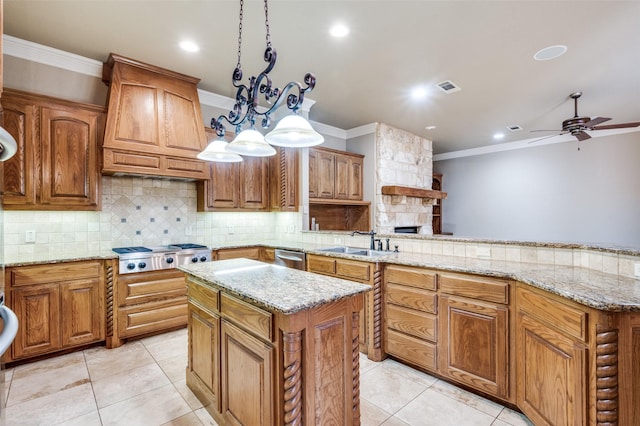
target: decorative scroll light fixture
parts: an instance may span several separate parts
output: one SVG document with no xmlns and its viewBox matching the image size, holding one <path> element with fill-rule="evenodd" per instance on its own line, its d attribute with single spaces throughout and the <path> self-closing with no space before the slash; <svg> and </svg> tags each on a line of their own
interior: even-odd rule
<svg viewBox="0 0 640 426">
<path fill-rule="evenodd" d="M 241 56 L 243 13 L 244 0 L 240 0 L 238 48 L 238 61 L 232 76 L 233 85 L 237 88 L 234 108 L 226 115 L 211 119 L 211 128 L 214 129 L 219 138 L 209 144 L 205 150 L 197 156 L 201 159 L 211 161 L 241 161 L 241 157 L 229 155 L 239 154 L 249 156 L 273 156 L 277 151 L 270 145 L 297 148 L 314 146 L 322 143 L 325 139 L 312 128 L 309 122 L 297 113 L 303 103 L 305 93 L 310 92 L 315 87 L 316 79 L 312 73 L 307 73 L 304 77 L 304 86 L 297 82 L 289 82 L 282 90 L 273 86 L 269 74 L 275 65 L 277 56 L 276 51 L 271 45 L 268 15 L 268 2 L 264 0 L 266 35 L 266 48 L 263 59 L 269 64 L 257 77 L 252 76 L 249 80 L 249 86 L 240 83 L 242 79 Z M 261 117 L 261 126 L 266 129 L 270 126 L 272 113 L 286 101 L 286 107 L 293 112 L 278 123 L 273 131 L 264 136 L 255 129 L 256 118 Z M 222 139 L 226 131 L 223 120 L 235 127 L 237 136 L 230 144 Z M 259 96 L 263 96 L 269 107 L 260 108 Z M 242 130 L 244 123 L 248 123 L 248 129 Z"/>
</svg>

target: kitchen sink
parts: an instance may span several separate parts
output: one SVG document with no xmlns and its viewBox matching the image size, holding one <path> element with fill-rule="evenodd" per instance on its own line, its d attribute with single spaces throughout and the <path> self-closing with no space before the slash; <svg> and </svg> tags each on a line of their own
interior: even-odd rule
<svg viewBox="0 0 640 426">
<path fill-rule="evenodd" d="M 390 254 L 390 252 L 378 251 L 361 248 L 355 247 L 341 246 L 343 247 L 334 247 L 319 249 L 319 251 L 337 253 L 341 253 L 353 255 L 367 256 L 372 257 L 385 255 Z"/>
</svg>

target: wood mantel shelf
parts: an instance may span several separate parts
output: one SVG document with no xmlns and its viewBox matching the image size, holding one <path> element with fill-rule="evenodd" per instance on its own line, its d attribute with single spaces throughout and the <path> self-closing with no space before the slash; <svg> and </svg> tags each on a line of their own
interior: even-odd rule
<svg viewBox="0 0 640 426">
<path fill-rule="evenodd" d="M 404 196 L 427 199 L 444 199 L 447 197 L 447 193 L 445 192 L 434 190 L 417 188 L 401 186 L 382 186 L 381 190 L 383 195 Z"/>
</svg>

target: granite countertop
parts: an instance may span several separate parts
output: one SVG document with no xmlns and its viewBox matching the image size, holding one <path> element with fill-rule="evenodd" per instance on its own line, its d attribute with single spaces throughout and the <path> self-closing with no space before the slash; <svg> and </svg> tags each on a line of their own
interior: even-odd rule
<svg viewBox="0 0 640 426">
<path fill-rule="evenodd" d="M 318 250 L 331 245 L 294 242 L 283 240 L 264 243 L 246 243 L 235 245 L 228 244 L 217 248 L 229 248 L 261 245 L 267 247 L 286 249 L 327 256 L 373 262 L 379 262 L 436 269 L 446 271 L 476 274 L 516 280 L 550 292 L 593 308 L 608 311 L 631 311 L 640 312 L 640 280 L 615 274 L 610 274 L 586 268 L 522 262 L 496 261 L 456 256 L 432 255 L 402 252 L 373 257 L 339 254 Z M 97 259 L 113 259 L 118 257 L 111 250 L 86 253 L 53 253 L 49 252 L 43 253 L 19 254 L 5 253 L 5 266 L 15 266 Z"/>
<path fill-rule="evenodd" d="M 9 251 L 5 252 L 4 265 L 7 267 L 66 262 L 92 260 L 98 260 L 117 259 L 118 255 L 110 249 L 109 250 L 83 251 L 52 251 L 48 250 L 39 252 L 29 253 L 12 253 Z"/>
<path fill-rule="evenodd" d="M 339 254 L 308 248 L 307 253 L 400 265 L 421 267 L 453 272 L 467 273 L 516 280 L 547 291 L 596 309 L 607 311 L 640 311 L 640 280 L 579 267 L 551 265 L 521 262 L 496 261 L 464 257 L 431 255 L 411 253 L 392 253 L 372 258 L 363 256 Z"/>
<path fill-rule="evenodd" d="M 212 285 L 230 292 L 249 302 L 272 312 L 291 314 L 371 290 L 370 286 L 357 283 L 350 281 L 288 268 L 248 259 L 231 259 L 227 260 L 193 264 L 179 267 L 179 269 Z"/>
</svg>

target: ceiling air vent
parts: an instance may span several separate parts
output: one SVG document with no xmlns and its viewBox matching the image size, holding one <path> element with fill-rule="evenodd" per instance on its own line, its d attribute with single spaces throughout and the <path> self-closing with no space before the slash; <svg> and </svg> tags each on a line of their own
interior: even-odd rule
<svg viewBox="0 0 640 426">
<path fill-rule="evenodd" d="M 524 129 L 519 125 L 509 125 L 511 126 L 507 126 L 507 129 L 512 132 L 520 131 Z"/>
<path fill-rule="evenodd" d="M 454 83 L 448 80 L 436 84 L 440 89 L 446 93 L 451 93 L 456 92 L 461 90 L 461 88 Z"/>
</svg>

